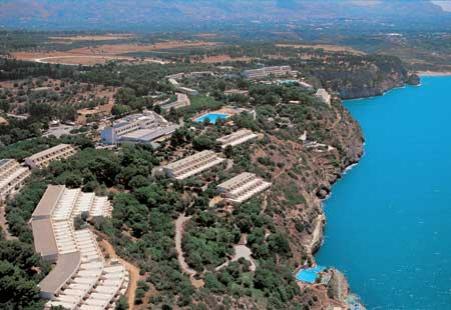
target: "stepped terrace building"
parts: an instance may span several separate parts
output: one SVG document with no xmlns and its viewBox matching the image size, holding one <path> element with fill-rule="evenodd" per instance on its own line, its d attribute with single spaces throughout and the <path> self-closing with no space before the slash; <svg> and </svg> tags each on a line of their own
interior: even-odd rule
<svg viewBox="0 0 451 310">
<path fill-rule="evenodd" d="M 111 216 L 111 206 L 106 197 L 98 197 L 93 193 L 84 193 L 79 189 L 68 189 L 64 186 L 57 186 L 49 185 L 32 215 L 31 224 L 33 233 L 35 250 L 46 260 L 57 264 L 52 270 L 39 284 L 41 297 L 49 300 L 46 305 L 47 309 L 52 307 L 61 306 L 65 309 L 89 310 L 94 309 L 114 309 L 116 301 L 126 291 L 128 284 L 128 274 L 125 268 L 115 260 L 106 261 L 97 243 L 95 235 L 88 229 L 76 230 L 74 226 L 74 218 L 85 212 L 99 216 Z"/>
<path fill-rule="evenodd" d="M 259 79 L 268 77 L 271 75 L 278 77 L 281 76 L 289 75 L 293 72 L 290 66 L 273 66 L 271 67 L 265 67 L 257 69 L 247 70 L 243 71 L 243 76 L 248 79 Z"/>
<path fill-rule="evenodd" d="M 191 156 L 189 156 L 180 160 L 169 164 L 163 167 L 164 170 L 168 176 L 174 178 L 178 180 L 182 180 L 192 176 L 198 174 L 215 166 L 225 161 L 225 159 L 218 156 L 218 154 L 214 152 L 209 150 L 204 150 L 206 151 L 199 152 Z"/>
<path fill-rule="evenodd" d="M 16 160 L 12 159 L 0 159 L 0 202 L 4 201 L 7 198 L 22 186 L 25 180 L 31 173 L 29 168 L 20 165 Z"/>
<path fill-rule="evenodd" d="M 258 137 L 257 134 L 253 133 L 251 130 L 247 129 L 241 129 L 229 135 L 227 135 L 217 139 L 216 141 L 220 143 L 222 148 L 224 149 L 228 146 L 235 146 L 241 144 Z"/>
<path fill-rule="evenodd" d="M 227 201 L 234 204 L 239 204 L 264 191 L 270 187 L 272 183 L 266 182 L 252 173 L 244 172 L 218 185 L 218 190 Z"/>
<path fill-rule="evenodd" d="M 101 134 L 102 143 L 111 144 L 123 143 L 127 142 L 132 143 L 149 144 L 153 141 L 170 135 L 180 126 L 167 121 L 163 117 L 152 111 L 144 111 L 143 113 L 130 115 L 114 122 L 113 126 L 105 128 Z"/>
<path fill-rule="evenodd" d="M 25 163 L 31 168 L 42 168 L 48 166 L 52 161 L 64 159 L 70 157 L 76 153 L 76 149 L 72 145 L 66 144 L 61 144 L 43 151 L 26 158 L 25 159 Z"/>
</svg>

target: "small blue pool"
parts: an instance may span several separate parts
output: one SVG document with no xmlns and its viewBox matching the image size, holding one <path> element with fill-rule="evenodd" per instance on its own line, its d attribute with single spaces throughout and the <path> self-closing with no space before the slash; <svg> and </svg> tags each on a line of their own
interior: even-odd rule
<svg viewBox="0 0 451 310">
<path fill-rule="evenodd" d="M 318 276 L 318 274 L 326 269 L 326 267 L 321 266 L 318 266 L 314 267 L 305 269 L 301 269 L 296 275 L 296 280 L 311 284 L 315 283 L 316 280 Z"/>
<path fill-rule="evenodd" d="M 204 123 L 207 119 L 209 123 L 214 124 L 215 124 L 218 119 L 224 120 L 228 118 L 229 116 L 228 114 L 220 113 L 207 113 L 209 114 L 205 114 L 197 118 L 195 121 L 199 123 Z"/>
</svg>

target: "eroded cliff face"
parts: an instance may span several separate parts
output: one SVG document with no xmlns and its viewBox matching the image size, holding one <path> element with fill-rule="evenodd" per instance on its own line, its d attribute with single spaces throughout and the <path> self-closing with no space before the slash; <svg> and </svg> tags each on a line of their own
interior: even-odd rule
<svg viewBox="0 0 451 310">
<path fill-rule="evenodd" d="M 313 255 L 322 243 L 324 226 L 326 221 L 322 206 L 322 200 L 329 194 L 331 187 L 342 174 L 347 167 L 357 162 L 363 153 L 363 139 L 361 130 L 359 126 L 342 105 L 341 101 L 337 98 L 330 107 L 322 106 L 312 110 L 315 115 L 310 115 L 308 125 L 305 129 L 303 137 L 292 139 L 293 135 L 299 136 L 302 131 L 302 126 L 295 130 L 295 124 L 290 128 L 278 128 L 268 131 L 267 143 L 253 148 L 253 159 L 266 156 L 277 165 L 271 170 L 267 172 L 271 174 L 273 185 L 269 198 L 266 213 L 272 216 L 277 226 L 289 236 L 290 246 L 293 256 L 292 261 L 297 266 L 308 266 L 314 263 Z M 327 284 L 321 285 L 300 285 L 302 293 L 300 298 L 302 303 L 313 309 L 320 309 L 326 306 L 337 306 L 346 307 L 345 300 L 348 293 L 346 279 L 337 275 L 331 283 L 340 283 L 339 287 L 345 288 L 338 293 L 329 294 L 336 291 Z M 297 120 L 290 118 L 293 123 Z M 253 161 L 258 164 L 257 160 Z"/>
<path fill-rule="evenodd" d="M 409 72 L 399 58 L 391 56 L 381 55 L 349 56 L 344 55 L 328 59 L 325 65 L 316 67 L 311 73 L 312 75 L 320 80 L 323 86 L 338 93 L 341 99 L 350 99 L 375 96 L 381 95 L 385 92 L 394 88 L 403 86 L 406 84 L 419 85 L 419 77 L 415 74 Z"/>
<path fill-rule="evenodd" d="M 379 79 L 375 81 L 369 82 L 358 87 L 347 85 L 340 85 L 338 82 L 334 90 L 337 91 L 342 99 L 351 99 L 367 97 L 378 96 L 382 95 L 386 92 L 394 88 L 401 87 L 407 84 L 418 85 L 419 81 L 418 77 L 414 74 L 393 71 L 385 76 L 383 79 Z"/>
</svg>

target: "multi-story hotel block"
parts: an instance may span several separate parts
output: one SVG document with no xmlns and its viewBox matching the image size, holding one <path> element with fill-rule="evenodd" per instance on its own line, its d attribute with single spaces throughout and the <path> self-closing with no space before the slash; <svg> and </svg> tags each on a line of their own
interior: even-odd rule
<svg viewBox="0 0 451 310">
<path fill-rule="evenodd" d="M 109 144 L 114 144 L 126 142 L 148 144 L 155 140 L 172 134 L 179 126 L 179 125 L 171 123 L 164 119 L 163 117 L 152 111 L 145 111 L 141 114 L 133 114 L 118 120 L 114 123 L 112 127 L 108 127 L 103 130 L 101 134 L 102 142 Z"/>
<path fill-rule="evenodd" d="M 0 202 L 4 201 L 7 198 L 22 186 L 26 178 L 30 175 L 31 171 L 28 167 L 21 166 L 16 160 L 12 159 L 0 159 Z"/>
<path fill-rule="evenodd" d="M 217 139 L 216 141 L 220 143 L 222 148 L 226 148 L 228 146 L 235 146 L 241 144 L 258 137 L 257 134 L 253 133 L 251 130 L 247 129 L 241 129 L 229 135 L 227 135 Z"/>
<path fill-rule="evenodd" d="M 247 70 L 243 71 L 243 75 L 245 78 L 252 79 L 258 79 L 265 78 L 271 75 L 278 77 L 281 76 L 289 75 L 293 72 L 292 71 L 290 66 L 274 66 L 270 67 L 265 67 L 257 69 Z"/>
<path fill-rule="evenodd" d="M 35 154 L 29 157 L 25 158 L 25 163 L 31 168 L 42 168 L 48 166 L 52 161 L 64 159 L 70 157 L 76 153 L 76 149 L 72 145 L 66 144 L 61 144 L 56 146 Z"/>
<path fill-rule="evenodd" d="M 244 172 L 218 185 L 218 190 L 227 201 L 235 204 L 239 204 L 256 195 L 264 191 L 270 187 L 272 183 L 266 182 L 252 173 Z"/>
<path fill-rule="evenodd" d="M 84 193 L 79 189 L 68 189 L 64 186 L 57 186 L 49 185 L 32 215 L 31 224 L 33 232 L 35 250 L 46 260 L 57 264 L 52 270 L 39 284 L 42 298 L 49 299 L 46 308 L 61 306 L 65 309 L 89 310 L 94 309 L 114 309 L 116 301 L 126 291 L 128 284 L 128 273 L 124 267 L 116 261 L 112 260 L 108 262 L 104 257 L 97 243 L 95 235 L 88 228 L 76 230 L 74 226 L 74 218 L 85 212 L 100 216 L 111 216 L 111 206 L 106 197 L 98 197 L 93 193 Z"/>
<path fill-rule="evenodd" d="M 198 174 L 221 163 L 225 161 L 225 159 L 218 156 L 218 154 L 214 152 L 209 150 L 204 151 L 200 152 L 164 166 L 163 168 L 167 175 L 178 180 L 182 180 L 194 175 Z"/>
</svg>

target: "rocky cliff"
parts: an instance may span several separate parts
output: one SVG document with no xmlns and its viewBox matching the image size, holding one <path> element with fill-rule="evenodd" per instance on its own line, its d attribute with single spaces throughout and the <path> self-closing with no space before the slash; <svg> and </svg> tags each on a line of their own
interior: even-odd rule
<svg viewBox="0 0 451 310">
<path fill-rule="evenodd" d="M 322 82 L 323 86 L 338 93 L 342 99 L 350 99 L 375 96 L 381 95 L 388 90 L 408 84 L 415 85 L 419 85 L 419 77 L 415 74 L 409 72 L 399 58 L 391 56 L 381 55 L 370 55 L 356 56 L 342 55 L 341 57 L 331 58 L 327 60 L 327 65 L 316 67 L 311 73 Z"/>
<path fill-rule="evenodd" d="M 296 266 L 309 266 L 315 263 L 313 255 L 322 243 L 324 226 L 326 221 L 322 206 L 322 200 L 329 194 L 331 187 L 342 174 L 345 169 L 358 161 L 363 151 L 363 137 L 359 126 L 342 105 L 341 99 L 336 98 L 330 107 L 323 104 L 313 104 L 301 107 L 289 105 L 281 105 L 278 110 L 278 116 L 289 118 L 290 124 L 285 128 L 281 128 L 277 125 L 266 131 L 267 139 L 266 144 L 260 144 L 253 148 L 253 154 L 254 164 L 265 170 L 271 177 L 273 185 L 269 198 L 268 207 L 264 212 L 272 217 L 277 227 L 288 236 L 293 257 L 289 261 Z M 310 285 L 300 285 L 302 293 L 299 302 L 310 309 L 321 309 L 328 306 L 346 307 L 346 297 L 348 293 L 346 278 L 337 276 L 329 283 L 340 283 L 339 287 L 346 287 L 337 294 L 329 294 L 337 291 L 326 284 Z M 257 159 L 264 157 L 275 164 L 271 169 L 259 163 Z M 304 111 L 305 119 L 299 118 L 300 110 Z"/>
</svg>

